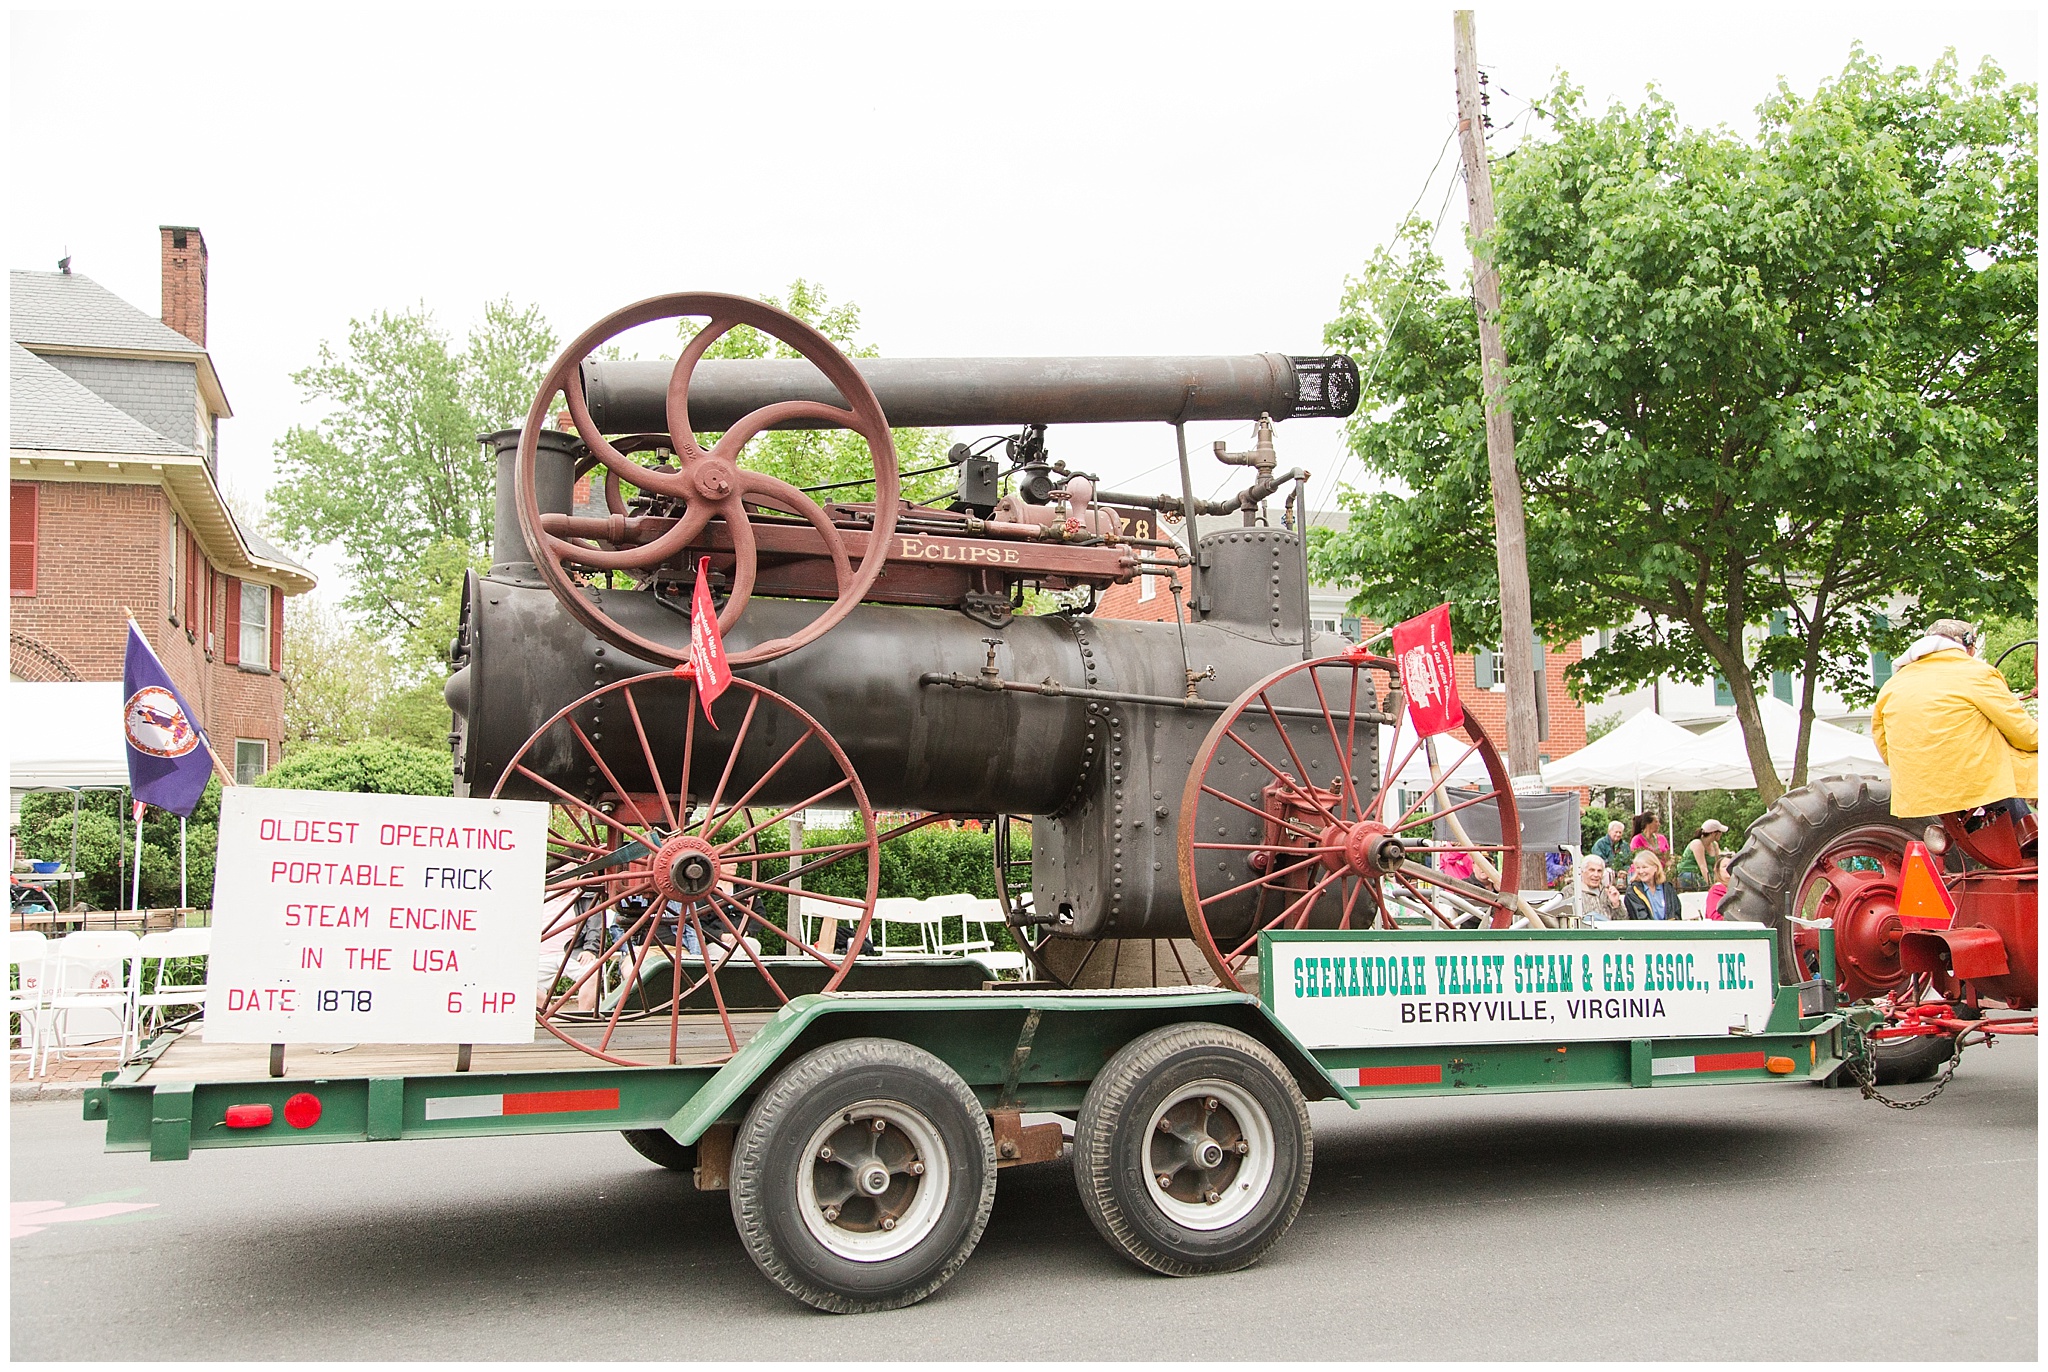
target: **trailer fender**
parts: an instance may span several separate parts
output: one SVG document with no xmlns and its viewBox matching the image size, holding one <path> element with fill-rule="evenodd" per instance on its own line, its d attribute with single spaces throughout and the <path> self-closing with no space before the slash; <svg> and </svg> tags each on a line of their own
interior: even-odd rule
<svg viewBox="0 0 2048 1372">
<path fill-rule="evenodd" d="M 991 1109 L 1046 1108 L 1045 1100 L 1075 1096 L 1116 1051 L 1143 1034 L 1172 1023 L 1206 1021 L 1237 1028 L 1267 1046 L 1287 1065 L 1307 1099 L 1339 1099 L 1358 1109 L 1357 1101 L 1254 996 L 1209 988 L 1155 988 L 1137 991 L 828 993 L 797 997 L 776 1013 L 663 1127 L 681 1144 L 695 1144 L 715 1122 L 736 1117 L 741 1106 L 784 1062 L 826 1042 L 855 1037 L 883 1037 L 915 1043 L 953 1066 Z"/>
</svg>

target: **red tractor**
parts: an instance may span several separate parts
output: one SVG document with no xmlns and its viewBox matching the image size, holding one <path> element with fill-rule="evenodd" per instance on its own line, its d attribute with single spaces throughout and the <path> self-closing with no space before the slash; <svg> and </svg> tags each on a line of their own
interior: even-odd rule
<svg viewBox="0 0 2048 1372">
<path fill-rule="evenodd" d="M 1903 819 L 1890 814 L 1890 782 L 1868 776 L 1827 777 L 1787 793 L 1754 825 L 1731 867 L 1730 891 L 1722 906 L 1725 918 L 1760 921 L 1779 929 L 1780 978 L 1808 982 L 1828 973 L 1824 932 L 1832 932 L 1832 977 L 1843 1000 L 1868 1003 L 1882 1017 L 1868 1033 L 1871 1085 L 1926 1081 L 1966 1043 L 2005 1033 L 2037 1033 L 2038 872 L 2035 815 L 2014 816 L 2003 804 L 1919 819 Z M 1917 861 L 1925 886 L 1915 899 L 1912 869 Z"/>
</svg>

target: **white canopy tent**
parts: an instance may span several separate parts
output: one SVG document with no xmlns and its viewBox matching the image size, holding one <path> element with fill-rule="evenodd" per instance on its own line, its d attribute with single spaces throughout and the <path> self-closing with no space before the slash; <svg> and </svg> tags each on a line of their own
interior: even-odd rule
<svg viewBox="0 0 2048 1372">
<path fill-rule="evenodd" d="M 123 687 L 120 682 L 37 683 L 12 681 L 8 685 L 9 717 L 10 829 L 18 823 L 22 795 L 34 790 L 121 789 L 128 785 L 127 761 L 122 727 Z"/>
<path fill-rule="evenodd" d="M 1756 785 L 1739 720 L 1732 718 L 1692 740 L 1691 750 L 1645 776 L 1644 787 L 1669 790 L 1738 789 Z M 1808 753 L 1808 778 L 1856 774 L 1889 778 L 1889 771 L 1871 738 L 1817 719 L 1813 722 Z M 1773 696 L 1760 697 L 1758 704 L 1769 756 L 1780 780 L 1790 781 L 1799 727 L 1799 710 Z"/>
<path fill-rule="evenodd" d="M 1650 779 L 1659 775 L 1676 759 L 1688 757 L 1700 742 L 1700 737 L 1652 711 L 1644 711 L 1628 718 L 1602 738 L 1541 768 L 1546 785 L 1561 788 L 1626 788 L 1637 791 L 1666 789 L 1666 782 Z"/>
</svg>

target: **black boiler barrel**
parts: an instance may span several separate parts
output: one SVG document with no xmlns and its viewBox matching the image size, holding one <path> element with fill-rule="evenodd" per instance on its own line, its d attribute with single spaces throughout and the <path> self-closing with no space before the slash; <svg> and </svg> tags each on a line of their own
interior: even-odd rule
<svg viewBox="0 0 2048 1372">
<path fill-rule="evenodd" d="M 1152 422 L 1348 416 L 1357 405 L 1360 379 L 1349 357 L 1302 357 L 1264 353 L 1242 356 L 952 358 L 931 359 L 871 358 L 853 360 L 894 427 L 921 427 Z M 745 415 L 772 403 L 802 399 L 842 406 L 845 402 L 820 371 L 803 359 L 702 361 L 691 374 L 689 423 L 696 432 L 723 432 Z M 586 360 L 582 378 L 593 418 L 605 433 L 666 432 L 666 392 L 674 365 L 668 362 Z M 806 419 L 782 427 L 825 427 Z"/>
</svg>

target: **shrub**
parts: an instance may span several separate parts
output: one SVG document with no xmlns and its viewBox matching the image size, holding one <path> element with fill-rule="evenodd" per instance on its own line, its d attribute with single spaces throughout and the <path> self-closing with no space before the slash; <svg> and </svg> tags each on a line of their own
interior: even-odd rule
<svg viewBox="0 0 2048 1372">
<path fill-rule="evenodd" d="M 255 783 L 261 787 L 349 792 L 448 796 L 453 791 L 451 754 L 383 737 L 373 737 L 341 745 L 300 748 Z"/>
</svg>

